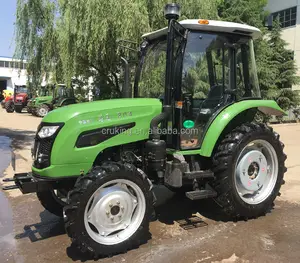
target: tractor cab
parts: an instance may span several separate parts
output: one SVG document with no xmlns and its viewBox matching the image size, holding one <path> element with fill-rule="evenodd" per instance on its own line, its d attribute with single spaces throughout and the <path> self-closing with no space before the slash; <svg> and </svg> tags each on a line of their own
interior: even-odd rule
<svg viewBox="0 0 300 263">
<path fill-rule="evenodd" d="M 163 102 L 165 110 L 171 110 L 164 127 L 174 129 L 182 133 L 164 136 L 170 147 L 177 150 L 192 149 L 199 149 L 208 128 L 218 113 L 230 105 L 237 102 L 250 99 L 255 100 L 261 99 L 257 75 L 253 43 L 253 39 L 260 37 L 260 31 L 256 28 L 247 25 L 218 21 L 195 19 L 178 22 L 172 19 L 169 26 L 170 30 L 169 36 L 166 28 L 144 35 L 141 47 L 141 62 L 139 66 L 135 83 L 135 97 L 159 98 Z"/>
<path fill-rule="evenodd" d="M 53 108 L 55 108 L 77 103 L 76 102 L 73 87 L 69 88 L 64 84 L 58 84 L 53 90 L 53 102 L 52 100 Z"/>
</svg>

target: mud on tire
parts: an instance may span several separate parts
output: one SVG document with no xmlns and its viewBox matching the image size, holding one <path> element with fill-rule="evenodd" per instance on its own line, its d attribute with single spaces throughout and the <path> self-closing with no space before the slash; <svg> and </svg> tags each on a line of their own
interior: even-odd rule
<svg viewBox="0 0 300 263">
<path fill-rule="evenodd" d="M 211 184 L 219 195 L 214 199 L 221 207 L 224 212 L 231 217 L 237 219 L 242 218 L 246 219 L 253 218 L 266 214 L 273 206 L 273 202 L 278 195 L 282 184 L 284 184 L 283 176 L 287 170 L 284 163 L 287 158 L 283 151 L 284 145 L 280 142 L 278 133 L 273 132 L 272 128 L 262 123 L 246 123 L 236 128 L 221 141 L 216 150 L 213 156 L 213 170 L 217 179 Z M 267 198 L 260 203 L 256 204 L 250 204 L 243 201 L 238 192 L 235 185 L 235 168 L 238 157 L 244 147 L 251 142 L 258 139 L 264 140 L 273 146 L 276 153 L 278 162 L 278 174 L 277 179 L 272 191 Z"/>
<path fill-rule="evenodd" d="M 149 239 L 149 223 L 153 207 L 152 205 L 153 199 L 153 195 L 151 190 L 151 186 L 147 178 L 140 173 L 138 171 L 133 165 L 113 162 L 107 162 L 99 166 L 94 167 L 87 175 L 79 177 L 75 185 L 74 190 L 70 191 L 68 195 L 68 204 L 64 207 L 65 223 L 66 232 L 71 239 L 73 244 L 79 248 L 83 252 L 89 252 L 95 258 L 102 256 L 111 256 L 115 254 L 122 253 L 133 248 L 135 248 L 144 243 Z M 84 219 L 86 207 L 92 195 L 104 184 L 116 179 L 123 179 L 131 181 L 139 187 L 145 198 L 145 202 L 146 206 L 142 221 L 137 230 L 129 237 L 120 243 L 109 245 L 96 242 L 89 234 L 85 226 Z"/>
</svg>

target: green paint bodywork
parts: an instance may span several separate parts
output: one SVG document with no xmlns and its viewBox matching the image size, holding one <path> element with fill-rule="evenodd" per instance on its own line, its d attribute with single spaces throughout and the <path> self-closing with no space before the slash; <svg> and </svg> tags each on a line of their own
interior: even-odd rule
<svg viewBox="0 0 300 263">
<path fill-rule="evenodd" d="M 242 112 L 252 108 L 256 108 L 266 114 L 280 116 L 286 114 L 278 105 L 275 101 L 271 100 L 246 100 L 242 101 L 232 104 L 234 105 L 229 106 L 219 113 L 210 126 L 206 134 L 202 144 L 201 149 L 196 150 L 182 151 L 178 152 L 184 155 L 199 155 L 207 157 L 210 157 L 217 141 L 222 132 L 232 119 Z"/>
<path fill-rule="evenodd" d="M 51 154 L 51 166 L 42 170 L 32 167 L 32 171 L 42 176 L 52 177 L 56 177 L 80 175 L 80 171 L 88 172 L 99 153 L 105 149 L 115 146 L 147 139 L 149 135 L 150 121 L 162 111 L 162 103 L 157 99 L 114 99 L 83 103 L 74 105 L 70 105 L 51 111 L 43 118 L 42 122 L 51 123 L 64 123 L 63 127 L 59 132 L 54 143 Z M 135 122 L 135 126 L 126 132 L 115 136 L 107 140 L 100 144 L 91 147 L 77 148 L 75 144 L 78 137 L 82 132 L 97 129 L 103 127 L 125 124 Z"/>
<path fill-rule="evenodd" d="M 51 154 L 51 166 L 45 169 L 40 170 L 32 167 L 33 171 L 41 176 L 52 177 L 79 176 L 82 170 L 85 175 L 92 166 L 99 153 L 108 148 L 115 146 L 148 139 L 151 119 L 162 112 L 162 103 L 157 99 L 115 99 L 84 103 L 62 107 L 50 112 L 41 120 L 46 123 L 64 123 L 63 127 L 59 132 L 54 143 Z M 261 100 L 248 100 L 237 102 L 221 111 L 208 128 L 206 135 L 201 148 L 197 150 L 182 151 L 178 152 L 185 155 L 200 155 L 210 157 L 217 141 L 222 132 L 232 119 L 242 112 L 252 108 L 257 108 L 264 113 L 275 115 L 281 115 L 285 114 L 275 101 Z M 75 145 L 78 136 L 83 132 L 105 127 L 131 123 L 135 122 L 136 126 L 124 133 L 115 136 L 97 145 L 78 149 Z M 171 148 L 168 153 L 176 153 Z"/>
<path fill-rule="evenodd" d="M 53 96 L 40 96 L 42 97 L 38 97 L 34 100 L 34 104 L 31 106 L 34 108 L 36 108 L 43 104 L 50 104 L 52 102 L 53 98 Z"/>
</svg>

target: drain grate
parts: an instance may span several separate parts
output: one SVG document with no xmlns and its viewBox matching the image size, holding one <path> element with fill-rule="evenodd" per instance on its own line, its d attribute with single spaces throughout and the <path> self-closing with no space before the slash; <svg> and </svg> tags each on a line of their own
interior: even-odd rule
<svg viewBox="0 0 300 263">
<path fill-rule="evenodd" d="M 197 228 L 202 227 L 208 226 L 208 224 L 201 219 L 201 218 L 197 216 L 193 216 L 191 217 L 186 219 L 178 220 L 177 222 L 181 228 L 183 228 L 185 230 L 189 230 Z"/>
</svg>

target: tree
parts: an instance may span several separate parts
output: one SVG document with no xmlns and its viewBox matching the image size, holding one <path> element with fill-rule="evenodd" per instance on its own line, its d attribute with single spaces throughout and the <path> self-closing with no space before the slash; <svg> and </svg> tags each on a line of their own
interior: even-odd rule
<svg viewBox="0 0 300 263">
<path fill-rule="evenodd" d="M 270 59 L 276 68 L 276 77 L 274 78 L 275 84 L 277 88 L 274 98 L 283 109 L 287 110 L 298 105 L 299 101 L 299 97 L 298 92 L 292 90 L 292 85 L 299 84 L 300 79 L 297 75 L 297 68 L 293 56 L 293 52 L 287 48 L 287 43 L 282 37 L 282 29 L 279 20 L 276 19 L 273 23 L 272 29 L 268 35 L 268 43 L 273 52 L 270 56 Z"/>
<path fill-rule="evenodd" d="M 63 78 L 66 83 L 70 83 L 72 77 L 94 77 L 96 83 L 101 83 L 101 94 L 112 97 L 119 95 L 121 66 L 119 62 L 121 51 L 117 43 L 118 39 L 129 39 L 140 43 L 142 33 L 164 27 L 168 22 L 164 19 L 162 9 L 167 1 L 139 0 L 109 1 L 103 0 L 18 0 L 16 27 L 17 37 L 17 46 L 16 55 L 27 58 L 29 62 L 30 73 L 38 84 L 42 75 L 48 72 L 53 72 L 56 78 Z M 217 6 L 221 0 L 206 1 L 202 0 L 187 0 L 179 2 L 182 6 L 182 19 L 186 17 L 194 17 L 217 18 Z"/>
<path fill-rule="evenodd" d="M 255 41 L 255 46 L 257 69 L 261 92 L 263 98 L 276 100 L 281 107 L 286 110 L 298 104 L 299 102 L 299 98 L 296 93 L 291 88 L 293 84 L 297 84 L 299 80 L 298 80 L 295 63 L 291 56 L 291 51 L 286 48 L 287 44 L 281 37 L 281 29 L 279 23 L 275 20 L 273 29 L 269 32 L 265 26 L 265 22 L 268 14 L 264 9 L 268 1 L 264 0 L 225 0 L 219 7 L 219 16 L 224 20 L 248 24 L 259 28 L 262 32 L 262 37 Z"/>
</svg>

